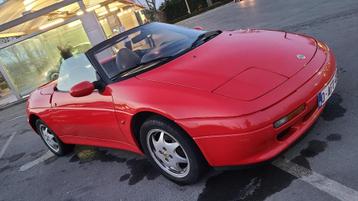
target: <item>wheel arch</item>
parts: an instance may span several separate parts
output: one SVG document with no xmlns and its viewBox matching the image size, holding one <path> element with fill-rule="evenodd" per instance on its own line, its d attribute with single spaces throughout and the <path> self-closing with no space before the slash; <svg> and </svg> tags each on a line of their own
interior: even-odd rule
<svg viewBox="0 0 358 201">
<path fill-rule="evenodd" d="M 38 134 L 38 132 L 36 126 L 36 121 L 41 118 L 37 115 L 35 114 L 30 114 L 29 117 L 29 123 L 33 130 Z"/>
<path fill-rule="evenodd" d="M 159 113 L 151 111 L 142 111 L 137 113 L 132 117 L 130 126 L 133 137 L 137 145 L 142 152 L 143 152 L 143 149 L 140 142 L 140 129 L 142 124 L 148 119 L 154 117 L 156 117 L 164 119 L 170 122 L 182 131 L 192 142 L 196 147 L 199 152 L 205 161 L 206 161 L 204 155 L 199 147 L 195 142 L 193 138 L 189 135 L 187 131 L 180 126 L 180 125 L 170 118 L 163 115 Z"/>
</svg>

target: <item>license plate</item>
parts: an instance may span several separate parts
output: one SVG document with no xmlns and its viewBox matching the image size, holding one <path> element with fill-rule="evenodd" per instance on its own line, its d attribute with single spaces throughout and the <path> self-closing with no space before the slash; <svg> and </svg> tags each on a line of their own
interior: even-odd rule
<svg viewBox="0 0 358 201">
<path fill-rule="evenodd" d="M 327 101 L 331 96 L 332 95 L 337 83 L 337 78 L 336 74 L 338 73 L 335 73 L 335 75 L 333 77 L 320 93 L 318 95 L 318 107 L 322 107 Z"/>
</svg>

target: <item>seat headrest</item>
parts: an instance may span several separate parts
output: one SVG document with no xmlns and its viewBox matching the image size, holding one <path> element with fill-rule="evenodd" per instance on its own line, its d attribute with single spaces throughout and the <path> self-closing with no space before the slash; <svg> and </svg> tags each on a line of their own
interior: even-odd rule
<svg viewBox="0 0 358 201">
<path fill-rule="evenodd" d="M 125 69 L 132 68 L 140 64 L 140 59 L 138 55 L 129 49 L 127 48 L 121 48 L 123 49 L 119 50 L 116 56 L 116 63 L 118 67 L 119 68 L 123 70 Z"/>
</svg>

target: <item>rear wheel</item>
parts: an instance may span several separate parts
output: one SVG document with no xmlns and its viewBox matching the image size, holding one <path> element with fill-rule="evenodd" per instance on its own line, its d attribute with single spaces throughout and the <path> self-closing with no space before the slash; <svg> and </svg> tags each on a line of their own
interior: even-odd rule
<svg viewBox="0 0 358 201">
<path fill-rule="evenodd" d="M 145 153 L 149 159 L 160 171 L 164 175 L 175 182 L 183 184 L 188 184 L 196 182 L 204 171 L 205 169 L 205 162 L 200 152 L 192 140 L 188 137 L 186 133 L 173 123 L 163 118 L 155 117 L 147 120 L 142 126 L 140 130 L 140 138 L 141 144 Z"/>
<path fill-rule="evenodd" d="M 37 130 L 45 144 L 53 153 L 59 156 L 62 156 L 67 154 L 73 151 L 74 145 L 71 145 L 63 143 L 57 136 L 43 121 L 39 119 L 39 120 L 36 121 L 36 126 Z"/>
</svg>

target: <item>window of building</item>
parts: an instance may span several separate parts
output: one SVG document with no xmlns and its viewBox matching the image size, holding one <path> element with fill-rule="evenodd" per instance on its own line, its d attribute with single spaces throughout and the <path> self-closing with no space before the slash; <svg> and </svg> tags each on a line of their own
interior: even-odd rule
<svg viewBox="0 0 358 201">
<path fill-rule="evenodd" d="M 107 38 L 110 38 L 115 35 L 122 32 L 133 28 L 140 25 L 147 21 L 145 17 L 142 13 L 143 8 L 139 5 L 131 3 L 124 3 L 117 1 L 92 1 L 88 0 L 84 1 L 86 5 L 88 11 L 94 11 L 101 25 L 103 30 L 105 33 Z"/>
</svg>

